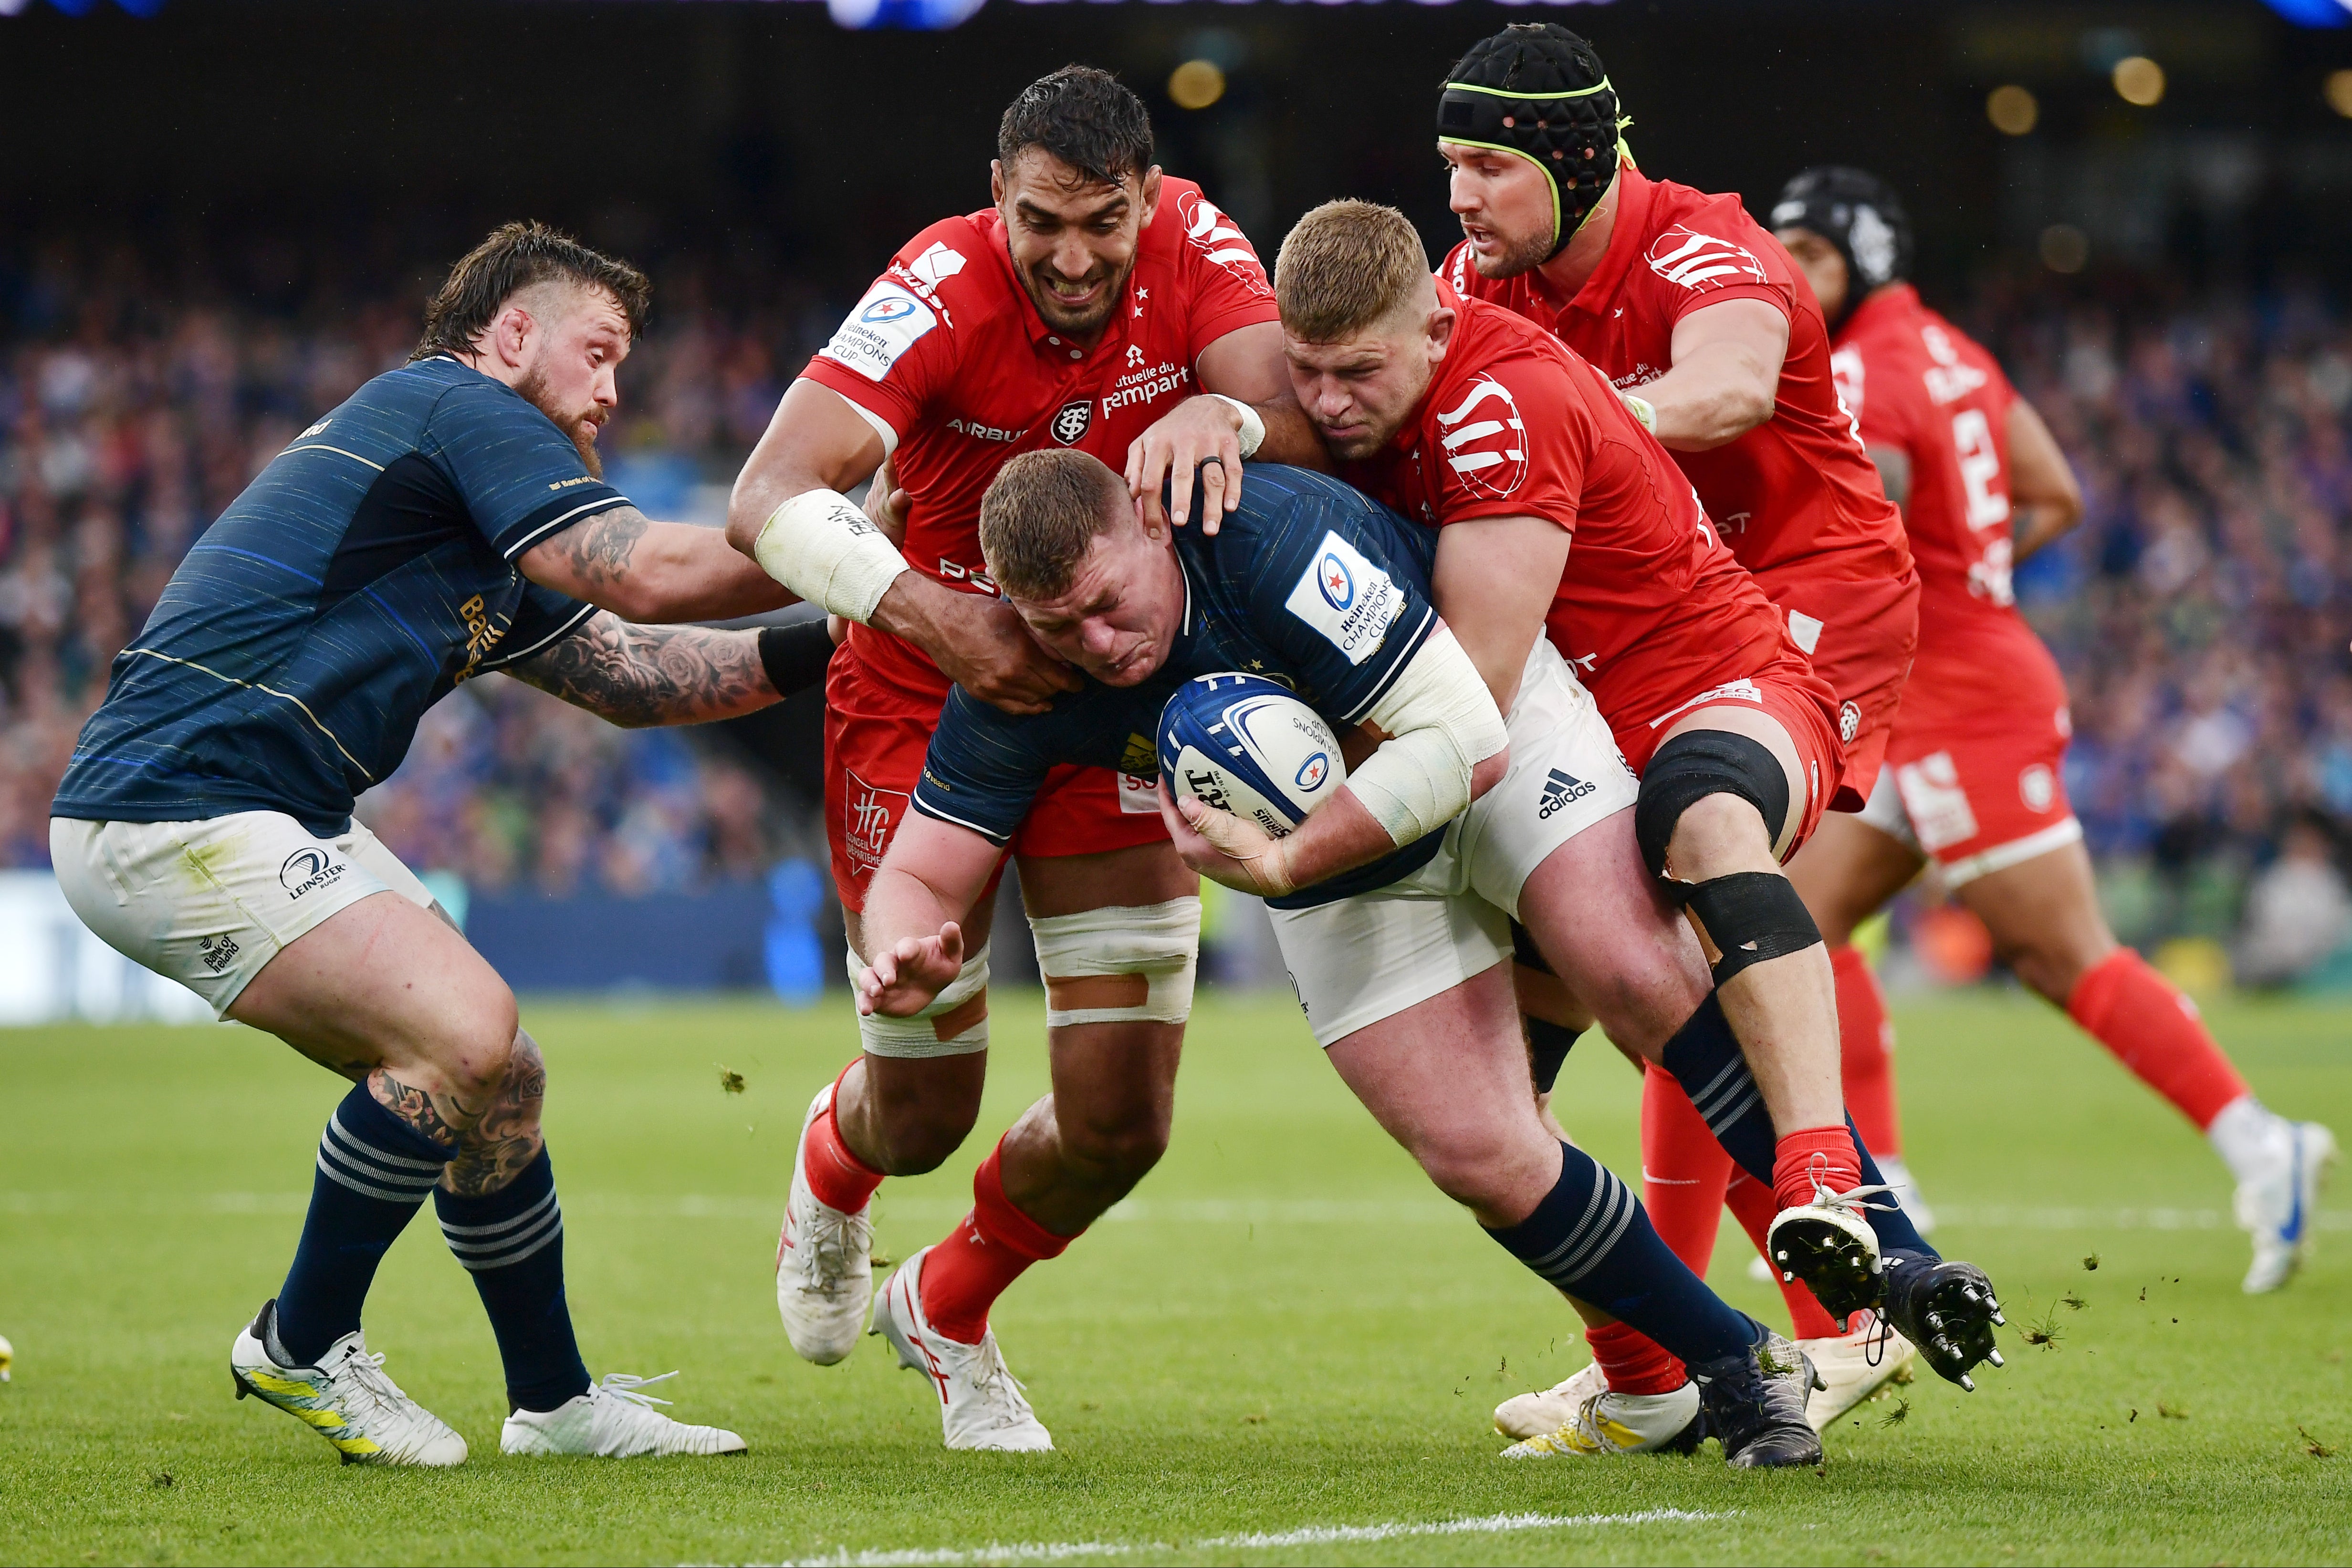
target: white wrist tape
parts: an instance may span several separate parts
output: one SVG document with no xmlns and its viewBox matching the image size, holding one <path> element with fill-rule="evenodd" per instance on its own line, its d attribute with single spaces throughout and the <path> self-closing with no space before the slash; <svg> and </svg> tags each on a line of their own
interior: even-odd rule
<svg viewBox="0 0 2352 1568">
<path fill-rule="evenodd" d="M 835 491 L 812 489 L 785 501 L 767 520 L 754 544 L 754 557 L 768 574 L 803 600 L 861 624 L 866 623 L 893 580 L 908 568 L 902 555 L 853 502 Z"/>
<path fill-rule="evenodd" d="M 1651 434 L 1655 435 L 1657 428 L 1657 416 L 1654 405 L 1646 399 L 1632 393 L 1620 393 L 1622 401 L 1637 420 Z"/>
<path fill-rule="evenodd" d="M 1346 784 L 1401 847 L 1444 826 L 1470 804 L 1475 765 L 1506 749 L 1508 729 L 1482 676 L 1449 631 L 1441 631 L 1417 652 L 1366 717 L 1391 737 L 1349 775 Z"/>
<path fill-rule="evenodd" d="M 896 1058 L 928 1058 L 985 1051 L 989 1044 L 986 988 L 989 977 L 989 946 L 985 943 L 977 952 L 969 956 L 954 979 L 922 1010 L 909 1019 L 872 1014 L 858 1019 L 862 1047 L 869 1054 Z M 847 970 L 853 986 L 866 965 L 852 947 L 847 952 Z"/>
<path fill-rule="evenodd" d="M 1189 1018 L 1194 987 L 1202 906 L 1198 897 L 1184 897 L 1149 906 L 1110 906 L 1073 915 L 1030 918 L 1040 969 L 1047 992 L 1049 1029 L 1092 1023 L 1142 1021 L 1181 1023 Z"/>
<path fill-rule="evenodd" d="M 1235 398 L 1214 392 L 1206 394 L 1217 398 L 1233 408 L 1240 420 L 1239 443 L 1240 456 L 1245 460 L 1252 458 L 1263 444 L 1265 434 L 1265 427 L 1262 417 L 1254 407 Z"/>
</svg>

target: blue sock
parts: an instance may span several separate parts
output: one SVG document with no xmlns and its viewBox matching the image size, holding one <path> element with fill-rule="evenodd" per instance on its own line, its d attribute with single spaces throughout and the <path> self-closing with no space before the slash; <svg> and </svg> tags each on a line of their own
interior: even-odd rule
<svg viewBox="0 0 2352 1568">
<path fill-rule="evenodd" d="M 587 1391 L 590 1380 L 576 1344 L 566 1302 L 562 1267 L 562 1222 L 550 1159 L 545 1148 L 508 1186 L 484 1197 L 462 1197 L 442 1189 L 434 1193 L 437 1215 L 452 1252 L 471 1273 L 500 1349 L 510 1403 L 523 1409 L 546 1412 Z"/>
<path fill-rule="evenodd" d="M 333 1112 L 319 1146 L 312 1197 L 292 1265 L 277 1299 L 273 1355 L 281 1349 L 295 1367 L 313 1364 L 337 1340 L 360 1328 L 362 1304 L 383 1256 L 435 1188 L 448 1157 L 446 1151 L 379 1104 L 363 1083 L 353 1088 Z"/>
<path fill-rule="evenodd" d="M 1721 1009 L 1718 993 L 1712 992 L 1664 1047 L 1662 1062 L 1675 1078 L 1721 1145 L 1741 1168 L 1770 1192 L 1773 1184 L 1777 1134 L 1740 1046 Z M 1883 1252 L 1901 1251 L 1937 1258 L 1899 1207 L 1864 1208 Z M 1860 1173 L 1864 1185 L 1880 1185 L 1885 1179 L 1849 1116 L 1845 1119 L 1860 1157 Z"/>
<path fill-rule="evenodd" d="M 1687 1364 L 1742 1353 L 1759 1340 L 1758 1325 L 1725 1303 L 1661 1241 L 1638 1199 L 1620 1180 L 1581 1151 L 1563 1144 L 1559 1179 L 1527 1219 L 1513 1227 L 1489 1231 L 1496 1240 L 1539 1276 L 1564 1291 L 1627 1322 Z"/>
</svg>

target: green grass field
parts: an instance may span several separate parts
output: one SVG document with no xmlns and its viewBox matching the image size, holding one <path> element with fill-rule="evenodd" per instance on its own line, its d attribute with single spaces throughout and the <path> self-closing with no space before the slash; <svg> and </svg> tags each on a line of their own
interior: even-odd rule
<svg viewBox="0 0 2352 1568">
<path fill-rule="evenodd" d="M 930 1394 L 871 1340 L 845 1365 L 818 1370 L 791 1356 L 772 1306 L 772 1239 L 801 1111 L 853 1040 L 844 1006 L 800 1015 L 748 1004 L 524 1009 L 551 1061 L 550 1134 L 566 1201 L 572 1301 L 592 1371 L 668 1372 L 679 1416 L 742 1431 L 753 1451 L 742 1460 L 511 1461 L 496 1454 L 501 1385 L 488 1325 L 428 1218 L 410 1228 L 380 1276 L 367 1327 L 403 1385 L 467 1436 L 476 1457 L 453 1473 L 348 1469 L 290 1419 L 232 1394 L 224 1362 L 233 1332 L 278 1285 L 298 1231 L 318 1129 L 341 1084 L 241 1028 L 43 1030 L 0 1035 L 0 1324 L 16 1346 L 16 1379 L 0 1391 L 0 1562 L 2343 1562 L 2352 1557 L 2352 1231 L 2339 1194 L 2315 1264 L 2284 1295 L 2247 1301 L 2225 1178 L 2195 1134 L 2038 1003 L 1992 997 L 1898 1009 L 1913 1166 L 1947 1220 L 1937 1240 L 1990 1269 L 2011 1312 L 2007 1372 L 1986 1372 L 1973 1398 L 1928 1376 L 1836 1429 L 1821 1472 L 1735 1474 L 1717 1458 L 1504 1464 L 1487 1415 L 1499 1397 L 1562 1377 L 1583 1359 L 1569 1312 L 1436 1196 L 1345 1094 L 1286 1000 L 1207 1001 L 1193 1023 L 1172 1152 L 1131 1203 L 1001 1303 L 995 1326 L 1061 1451 L 1022 1458 L 944 1453 Z M 2352 1009 L 2236 1006 L 2214 1009 L 2217 1030 L 2271 1103 L 2352 1130 Z M 983 1130 L 948 1171 L 883 1189 L 877 1245 L 894 1258 L 935 1239 L 965 1208 L 971 1165 L 1043 1083 L 1040 1004 L 1018 994 L 998 1002 L 996 1073 Z M 1635 1178 L 1635 1077 L 1606 1047 L 1585 1047 L 1562 1079 L 1566 1120 L 1620 1174 Z M 1728 1234 L 1713 1280 L 1739 1306 L 1780 1318 Z M 2020 1331 L 2048 1320 L 2058 1342 L 2031 1349 Z M 743 1073 L 747 1092 L 722 1093 L 719 1063 Z"/>
</svg>

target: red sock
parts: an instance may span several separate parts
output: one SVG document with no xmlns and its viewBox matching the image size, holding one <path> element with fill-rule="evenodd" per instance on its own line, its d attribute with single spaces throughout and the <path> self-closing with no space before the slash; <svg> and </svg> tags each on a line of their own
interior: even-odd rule
<svg viewBox="0 0 2352 1568">
<path fill-rule="evenodd" d="M 1838 1194 L 1860 1185 L 1860 1158 L 1847 1126 L 1842 1124 L 1801 1129 L 1780 1138 L 1777 1142 L 1773 1186 L 1775 1201 L 1783 1208 L 1801 1207 L 1812 1201 L 1816 1184 Z"/>
<path fill-rule="evenodd" d="M 1780 1207 L 1773 1194 L 1743 1172 L 1737 1172 L 1730 1184 L 1726 1202 L 1761 1256 L 1768 1258 L 1766 1240 L 1769 1226 Z M 1801 1340 L 1832 1337 L 1843 1332 L 1801 1281 L 1781 1281 L 1780 1269 L 1772 1270 L 1791 1320 L 1791 1338 Z"/>
<path fill-rule="evenodd" d="M 1058 1256 L 1075 1238 L 1052 1234 L 1015 1207 L 1003 1189 L 1000 1166 L 1002 1141 L 973 1176 L 974 1208 L 946 1239 L 931 1248 L 925 1258 L 920 1281 L 921 1305 L 934 1330 L 961 1343 L 977 1343 L 985 1333 L 992 1304 L 1032 1263 Z"/>
<path fill-rule="evenodd" d="M 2248 1086 L 2202 1024 L 2193 1001 L 2165 980 L 2130 948 L 2122 946 L 2081 976 L 2068 998 L 2067 1010 L 2074 1019 L 2117 1057 L 2127 1069 L 2176 1106 L 2202 1131 L 2226 1105 L 2250 1092 Z"/>
<path fill-rule="evenodd" d="M 1601 1327 L 1587 1327 L 1585 1336 L 1612 1393 L 1630 1396 L 1653 1396 L 1675 1393 L 1689 1379 L 1682 1362 L 1629 1324 L 1622 1322 Z"/>
<path fill-rule="evenodd" d="M 1902 1150 L 1892 1057 L 1894 1031 L 1880 988 L 1865 958 L 1859 950 L 1847 944 L 1831 951 L 1841 1038 L 1843 1100 L 1865 1146 L 1876 1156 L 1899 1156 Z"/>
<path fill-rule="evenodd" d="M 835 1079 L 835 1097 L 824 1112 L 809 1124 L 802 1144 L 803 1171 L 812 1193 L 824 1205 L 845 1213 L 854 1213 L 865 1207 L 884 1178 L 884 1174 L 868 1166 L 847 1146 L 840 1133 L 835 1112 L 841 1091 L 841 1078 Z M 841 1077 L 845 1079 L 849 1069 L 845 1067 Z"/>
<path fill-rule="evenodd" d="M 1705 1277 L 1719 1229 L 1726 1185 L 1733 1165 L 1672 1073 L 1652 1063 L 1645 1071 L 1641 1121 L 1644 1205 L 1662 1240 L 1696 1274 Z"/>
</svg>

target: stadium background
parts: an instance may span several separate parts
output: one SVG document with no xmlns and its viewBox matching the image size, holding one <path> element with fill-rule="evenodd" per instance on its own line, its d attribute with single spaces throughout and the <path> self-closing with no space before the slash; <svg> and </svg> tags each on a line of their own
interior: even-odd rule
<svg viewBox="0 0 2352 1568">
<path fill-rule="evenodd" d="M 989 5 L 954 31 L 845 30 L 818 4 L 148 1 L 132 5 L 16 2 L 0 19 L 0 99 L 9 106 L 0 252 L 0 861 L 45 883 L 47 802 L 80 722 L 186 546 L 291 434 L 407 350 L 430 283 L 493 222 L 526 214 L 565 225 L 651 273 L 656 306 L 603 444 L 612 476 L 653 514 L 719 520 L 729 483 L 785 385 L 896 245 L 933 216 L 982 205 L 996 112 L 1021 84 L 1069 58 L 1115 68 L 1150 103 L 1165 167 L 1201 180 L 1271 257 L 1292 217 L 1339 193 L 1401 205 L 1440 255 L 1454 235 L 1426 130 L 1437 72 L 1467 40 L 1527 10 L 1479 5 Z M 2077 729 L 2068 775 L 2120 934 L 2200 986 L 2227 977 L 2352 987 L 2344 862 L 2352 813 L 2352 31 L 2299 24 L 2338 14 L 2333 1 L 2097 5 L 1629 1 L 1551 11 L 1595 36 L 1634 120 L 1630 141 L 1652 172 L 1765 205 L 1789 172 L 1821 160 L 1866 162 L 1908 194 L 1927 298 L 1994 348 L 2075 462 L 2090 502 L 2084 526 L 2019 571 L 2019 598 L 2066 667 Z M 398 852 L 464 899 L 476 940 L 522 987 L 838 985 L 837 922 L 818 876 L 816 697 L 712 730 L 623 733 L 509 681 L 479 681 L 435 710 L 408 764 L 361 809 Z M 1898 908 L 1885 967 L 1897 985 L 1968 981 L 1986 968 L 1982 931 L 1924 888 Z M 1242 907 L 1213 923 L 1213 976 L 1278 984 Z M 87 977 L 16 1010 L 149 1011 L 113 980 Z M 63 942 L 71 928 L 0 899 L 0 925 Z M 38 944 L 12 938 L 0 968 L 54 977 Z M 1021 970 L 1018 921 L 1000 923 L 999 969 Z M 924 20 L 895 0 L 874 21 Z"/>
</svg>

